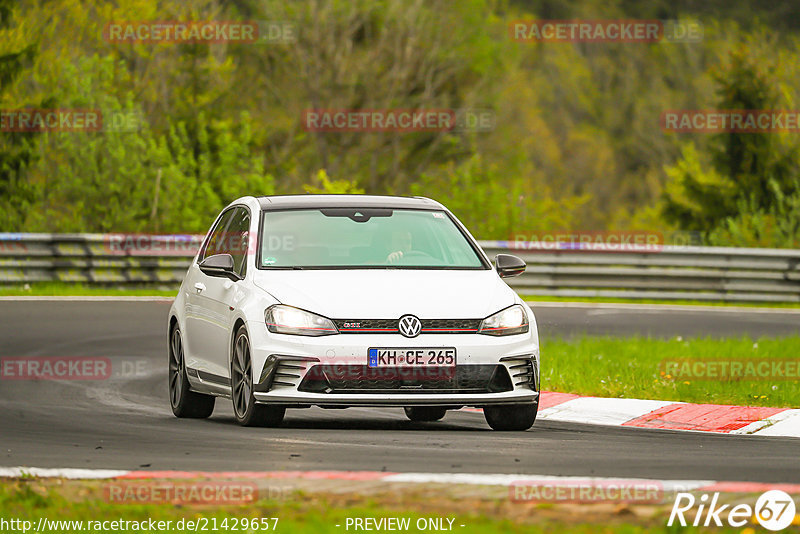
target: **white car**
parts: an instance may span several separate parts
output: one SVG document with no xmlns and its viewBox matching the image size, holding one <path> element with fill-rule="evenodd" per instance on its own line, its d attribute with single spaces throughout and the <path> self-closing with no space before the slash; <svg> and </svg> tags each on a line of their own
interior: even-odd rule
<svg viewBox="0 0 800 534">
<path fill-rule="evenodd" d="M 243 425 L 274 426 L 280 424 L 287 408 L 341 408 L 353 406 L 402 407 L 411 421 L 438 421 L 449 410 L 469 406 L 483 408 L 487 422 L 495 430 L 528 430 L 534 423 L 539 406 L 539 347 L 536 323 L 531 308 L 501 279 L 523 273 L 526 263 L 512 255 L 497 255 L 494 266 L 464 226 L 443 205 L 426 198 L 354 195 L 292 195 L 239 198 L 220 213 L 190 266 L 169 314 L 169 389 L 172 410 L 177 417 L 209 418 L 217 397 L 231 398 L 236 420 Z"/>
</svg>

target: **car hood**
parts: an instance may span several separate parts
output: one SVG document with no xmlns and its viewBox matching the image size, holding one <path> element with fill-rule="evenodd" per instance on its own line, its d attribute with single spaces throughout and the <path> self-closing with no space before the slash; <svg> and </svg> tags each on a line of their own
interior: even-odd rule
<svg viewBox="0 0 800 534">
<path fill-rule="evenodd" d="M 398 318 L 405 314 L 412 314 L 422 318 L 483 318 L 516 302 L 517 298 L 512 289 L 492 270 L 473 271 L 380 269 L 349 270 L 261 270 L 256 273 L 254 281 L 257 286 L 266 291 L 282 303 L 311 311 L 331 318 L 344 319 L 377 319 Z"/>
</svg>

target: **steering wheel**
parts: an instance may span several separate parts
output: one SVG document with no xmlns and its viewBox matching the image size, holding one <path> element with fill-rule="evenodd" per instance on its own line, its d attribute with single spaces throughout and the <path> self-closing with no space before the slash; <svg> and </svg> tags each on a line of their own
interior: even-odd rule
<svg viewBox="0 0 800 534">
<path fill-rule="evenodd" d="M 430 259 L 434 259 L 437 263 L 441 263 L 429 254 L 423 251 L 417 250 L 411 250 L 402 253 L 402 257 L 394 262 L 390 262 L 387 260 L 388 265 L 399 265 L 408 264 L 410 260 L 419 259 L 417 260 Z M 428 262 L 422 264 L 427 266 Z"/>
<path fill-rule="evenodd" d="M 403 258 L 432 258 L 432 256 L 424 251 L 416 250 L 411 250 L 403 253 Z"/>
</svg>

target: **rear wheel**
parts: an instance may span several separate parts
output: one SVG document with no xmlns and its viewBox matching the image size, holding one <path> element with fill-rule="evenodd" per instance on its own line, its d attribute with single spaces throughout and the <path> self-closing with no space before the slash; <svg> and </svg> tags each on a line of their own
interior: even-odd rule
<svg viewBox="0 0 800 534">
<path fill-rule="evenodd" d="M 445 415 L 447 410 L 445 408 L 426 406 L 420 406 L 418 407 L 405 407 L 404 410 L 407 417 L 414 422 L 431 422 L 441 420 Z"/>
<path fill-rule="evenodd" d="M 490 427 L 495 430 L 504 431 L 525 431 L 532 427 L 535 421 L 538 410 L 538 398 L 534 403 L 496 406 L 487 406 L 483 408 L 485 418 Z"/>
<path fill-rule="evenodd" d="M 212 414 L 215 404 L 215 397 L 190 391 L 189 385 L 186 373 L 185 359 L 181 334 L 177 323 L 173 328 L 170 336 L 169 357 L 169 372 L 168 377 L 171 408 L 175 416 L 181 418 L 207 418 Z"/>
<path fill-rule="evenodd" d="M 233 354 L 231 364 L 231 371 L 232 399 L 235 417 L 238 423 L 243 426 L 278 426 L 283 420 L 286 408 L 274 406 L 256 404 L 253 393 L 252 364 L 248 333 L 243 325 L 237 332 L 235 337 Z"/>
</svg>

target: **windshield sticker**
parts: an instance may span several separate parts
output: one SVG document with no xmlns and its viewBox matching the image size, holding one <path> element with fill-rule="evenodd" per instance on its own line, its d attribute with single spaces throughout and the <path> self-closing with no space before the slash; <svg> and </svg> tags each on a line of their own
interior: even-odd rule
<svg viewBox="0 0 800 534">
<path fill-rule="evenodd" d="M 268 257 L 263 259 L 263 265 L 271 265 L 277 262 L 276 258 L 272 257 Z"/>
</svg>

